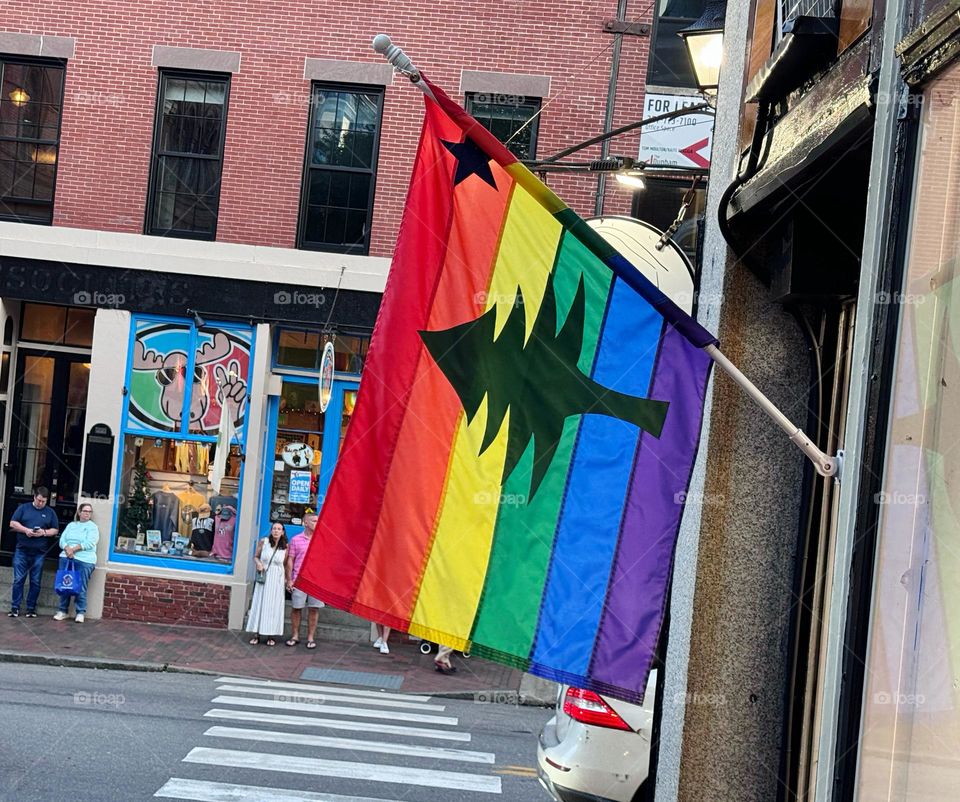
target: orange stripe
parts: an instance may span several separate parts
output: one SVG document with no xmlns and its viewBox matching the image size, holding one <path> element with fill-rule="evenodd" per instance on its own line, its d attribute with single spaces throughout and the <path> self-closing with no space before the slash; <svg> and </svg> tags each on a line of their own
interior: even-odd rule
<svg viewBox="0 0 960 802">
<path fill-rule="evenodd" d="M 417 372 L 387 480 L 384 499 L 372 546 L 355 601 L 409 621 L 434 528 L 461 408 L 459 397 L 422 346 Z M 429 319 L 428 329 L 441 330 L 477 318 L 484 312 L 505 212 L 512 188 L 512 179 L 494 162 L 491 166 L 499 191 L 473 176 L 456 187 L 454 198 L 455 209 L 444 267 Z"/>
</svg>

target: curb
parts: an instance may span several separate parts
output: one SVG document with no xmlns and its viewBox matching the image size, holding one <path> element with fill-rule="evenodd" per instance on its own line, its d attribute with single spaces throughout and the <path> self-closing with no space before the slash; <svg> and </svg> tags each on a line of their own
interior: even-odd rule
<svg viewBox="0 0 960 802">
<path fill-rule="evenodd" d="M 141 662 L 118 659 L 79 657 L 33 653 L 17 653 L 0 650 L 0 663 L 47 665 L 74 668 L 130 671 L 150 673 L 180 673 L 213 676 L 222 676 L 226 672 L 180 666 L 164 663 Z M 430 697 L 471 701 L 479 703 L 519 706 L 551 707 L 553 703 L 548 703 L 522 695 L 514 690 L 479 690 L 475 691 L 445 691 L 429 693 Z M 415 694 L 423 695 L 421 691 Z"/>
<path fill-rule="evenodd" d="M 197 669 L 162 663 L 141 662 L 118 659 L 79 657 L 33 653 L 19 653 L 0 651 L 0 663 L 49 665 L 65 667 L 146 672 L 185 673 L 218 676 L 224 672 L 214 672 L 204 669 Z"/>
</svg>

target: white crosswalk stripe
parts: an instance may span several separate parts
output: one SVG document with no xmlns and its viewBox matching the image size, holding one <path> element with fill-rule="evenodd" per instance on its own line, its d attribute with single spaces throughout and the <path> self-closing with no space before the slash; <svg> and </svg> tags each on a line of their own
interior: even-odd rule
<svg viewBox="0 0 960 802">
<path fill-rule="evenodd" d="M 184 762 L 245 769 L 254 769 L 303 775 L 335 777 L 385 783 L 415 785 L 464 791 L 476 791 L 499 794 L 501 790 L 501 777 L 381 764 L 369 764 L 286 755 L 202 747 L 196 747 L 184 758 Z"/>
<path fill-rule="evenodd" d="M 428 696 L 406 694 L 372 690 L 361 690 L 352 688 L 280 681 L 233 677 L 219 677 L 214 682 L 221 684 L 245 685 L 268 688 L 284 688 L 317 692 L 328 692 L 344 696 L 370 697 L 378 700 L 383 699 L 393 699 L 410 702 L 429 702 L 432 698 Z"/>
<path fill-rule="evenodd" d="M 426 738 L 441 740 L 469 742 L 472 738 L 471 733 L 366 722 L 355 722 L 346 720 L 307 716 L 299 716 L 214 708 L 203 715 L 207 717 L 237 721 L 253 721 L 277 725 L 287 725 L 301 727 L 312 727 L 345 731 L 400 735 L 409 737 Z"/>
<path fill-rule="evenodd" d="M 218 685 L 217 692 L 260 694 L 271 694 L 275 699 L 283 701 L 330 701 L 356 705 L 371 704 L 379 707 L 408 709 L 426 711 L 442 712 L 446 709 L 444 705 L 401 701 L 391 698 L 376 699 L 368 697 L 354 697 L 324 692 L 314 692 L 302 690 L 232 685 Z"/>
<path fill-rule="evenodd" d="M 459 720 L 455 717 L 431 715 L 398 711 L 377 710 L 336 706 L 318 702 L 291 702 L 287 701 L 255 699 L 231 696 L 217 696 L 212 701 L 217 704 L 225 704 L 279 710 L 291 710 L 307 712 L 322 712 L 329 715 L 342 715 L 363 718 L 369 718 L 456 726 Z"/>
<path fill-rule="evenodd" d="M 433 798 L 454 798 L 466 802 L 502 792 L 502 779 L 494 770 L 496 754 L 454 746 L 472 741 L 471 733 L 458 730 L 459 718 L 442 714 L 447 706 L 433 703 L 431 697 L 299 683 L 219 677 L 211 708 L 203 716 L 216 721 L 203 734 L 205 744 L 193 746 L 183 759 L 183 769 L 196 765 L 209 779 L 211 770 L 238 769 L 237 783 L 184 776 L 172 777 L 155 793 L 155 797 L 203 802 L 405 802 L 422 798 L 417 790 L 402 791 L 388 786 L 429 789 Z M 297 785 L 324 786 L 323 777 L 347 794 L 300 790 Z M 394 792 L 398 799 L 375 795 L 378 788 Z M 257 775 L 264 778 L 260 785 L 244 784 Z"/>
<path fill-rule="evenodd" d="M 424 757 L 436 760 L 450 760 L 468 762 L 493 764 L 496 758 L 492 753 L 436 747 L 354 739 L 340 738 L 255 729 L 215 726 L 208 729 L 204 734 L 208 736 L 216 737 L 322 747 L 347 750 L 377 752 L 394 755 Z"/>
<path fill-rule="evenodd" d="M 155 797 L 206 802 L 275 802 L 400 802 L 400 800 L 390 800 L 378 798 L 350 796 L 296 790 L 289 790 L 178 778 L 171 778 L 163 787 L 154 794 Z"/>
</svg>

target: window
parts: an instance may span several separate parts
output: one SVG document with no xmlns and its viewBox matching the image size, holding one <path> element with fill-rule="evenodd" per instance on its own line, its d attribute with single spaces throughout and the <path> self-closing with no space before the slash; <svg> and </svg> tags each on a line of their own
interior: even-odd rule
<svg viewBox="0 0 960 802">
<path fill-rule="evenodd" d="M 337 252 L 367 254 L 369 243 L 383 96 L 383 89 L 314 84 L 312 92 L 298 241 L 299 248 Z"/>
<path fill-rule="evenodd" d="M 683 40 L 676 33 L 687 27 L 699 18 L 704 10 L 706 0 L 658 0 L 654 23 L 647 75 L 647 84 L 652 86 L 667 87 L 692 88 L 696 87 L 696 81 Z"/>
<path fill-rule="evenodd" d="M 61 345 L 90 348 L 92 344 L 95 310 L 79 308 L 30 303 L 25 303 L 23 307 L 21 329 L 21 340 L 56 345 Z"/>
<path fill-rule="evenodd" d="M 321 357 L 326 341 L 332 340 L 335 352 L 334 367 L 337 372 L 344 373 L 361 374 L 369 345 L 369 337 L 343 334 L 332 334 L 328 335 L 304 330 L 281 329 L 278 336 L 276 355 L 274 362 L 276 367 L 312 371 L 319 371 Z"/>
<path fill-rule="evenodd" d="M 775 30 L 776 43 L 784 37 L 783 28 L 784 24 L 799 17 L 830 18 L 835 17 L 835 0 L 777 0 L 777 22 Z"/>
<path fill-rule="evenodd" d="M 62 97 L 65 69 L 62 64 L 46 62 L 0 58 L 0 219 L 45 224 L 52 224 L 55 179 L 58 154 Z"/>
<path fill-rule="evenodd" d="M 158 95 L 149 199 L 147 211 L 146 234 L 210 240 L 215 238 L 221 180 L 229 81 L 228 77 L 161 71 Z"/>
<path fill-rule="evenodd" d="M 541 99 L 515 95 L 484 93 L 471 93 L 466 96 L 466 110 L 495 136 L 520 160 L 536 159 L 537 136 Z"/>
<path fill-rule="evenodd" d="M 207 324 L 199 328 L 188 320 L 141 317 L 133 319 L 132 348 L 126 389 L 123 443 L 113 554 L 123 561 L 228 573 L 234 557 L 251 362 L 252 331 L 249 327 Z M 224 458 L 218 462 L 217 451 L 229 433 L 230 439 Z"/>
</svg>

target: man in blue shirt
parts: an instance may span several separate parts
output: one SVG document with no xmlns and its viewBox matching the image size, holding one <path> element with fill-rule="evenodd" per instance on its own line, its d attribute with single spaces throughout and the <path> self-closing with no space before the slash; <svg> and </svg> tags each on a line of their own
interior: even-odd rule
<svg viewBox="0 0 960 802">
<path fill-rule="evenodd" d="M 59 534 L 59 522 L 55 511 L 47 506 L 49 492 L 46 487 L 35 487 L 33 501 L 21 504 L 13 514 L 9 528 L 17 533 L 17 543 L 13 560 L 13 570 L 14 576 L 11 607 L 8 617 L 19 617 L 25 581 L 29 573 L 30 584 L 27 598 L 26 617 L 35 619 L 44 559 L 50 546 L 49 537 Z"/>
</svg>

